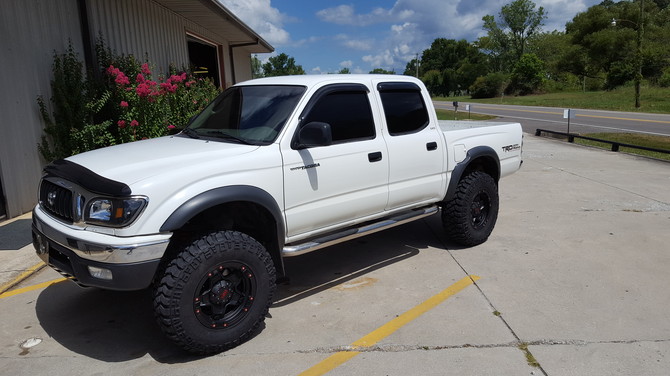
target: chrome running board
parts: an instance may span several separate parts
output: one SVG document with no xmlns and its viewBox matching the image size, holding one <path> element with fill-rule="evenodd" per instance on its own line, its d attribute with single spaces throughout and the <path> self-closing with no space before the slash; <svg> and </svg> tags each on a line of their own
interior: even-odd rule
<svg viewBox="0 0 670 376">
<path fill-rule="evenodd" d="M 378 222 L 368 223 L 361 227 L 354 227 L 346 230 L 310 240 L 304 243 L 291 245 L 286 245 L 282 250 L 283 257 L 290 257 L 304 254 L 333 245 L 357 238 L 390 228 L 397 226 L 435 214 L 439 210 L 436 205 L 431 207 L 414 210 L 383 219 Z"/>
</svg>

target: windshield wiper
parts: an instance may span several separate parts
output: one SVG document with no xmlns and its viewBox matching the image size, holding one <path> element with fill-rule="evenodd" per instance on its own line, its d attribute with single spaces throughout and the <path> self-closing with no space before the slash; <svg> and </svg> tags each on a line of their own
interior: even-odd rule
<svg viewBox="0 0 670 376">
<path fill-rule="evenodd" d="M 240 143 L 248 145 L 254 145 L 253 143 L 245 139 L 230 134 L 223 131 L 217 130 L 213 130 L 211 131 L 207 131 L 206 134 L 209 135 L 214 135 L 214 136 L 230 140 L 234 140 Z"/>
<path fill-rule="evenodd" d="M 197 132 L 190 128 L 184 128 L 181 133 L 185 134 L 192 138 L 199 139 L 200 137 Z"/>
</svg>

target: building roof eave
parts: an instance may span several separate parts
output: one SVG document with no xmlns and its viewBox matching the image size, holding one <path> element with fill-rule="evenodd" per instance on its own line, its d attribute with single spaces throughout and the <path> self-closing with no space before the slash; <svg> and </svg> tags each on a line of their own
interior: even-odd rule
<svg viewBox="0 0 670 376">
<path fill-rule="evenodd" d="M 153 0 L 175 13 L 199 25 L 229 41 L 229 45 L 237 45 L 244 44 L 247 50 L 251 53 L 269 53 L 274 51 L 274 47 L 267 42 L 262 37 L 216 0 Z"/>
</svg>

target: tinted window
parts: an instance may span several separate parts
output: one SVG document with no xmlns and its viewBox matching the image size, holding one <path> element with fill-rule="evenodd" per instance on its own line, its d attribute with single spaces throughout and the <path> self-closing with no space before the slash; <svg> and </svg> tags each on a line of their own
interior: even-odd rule
<svg viewBox="0 0 670 376">
<path fill-rule="evenodd" d="M 384 110 L 388 130 L 391 135 L 398 135 L 417 132 L 426 127 L 429 121 L 428 113 L 420 91 L 414 90 L 400 89 L 402 90 L 395 90 L 381 91 L 380 94 Z"/>
<path fill-rule="evenodd" d="M 307 124 L 311 122 L 324 122 L 330 124 L 332 131 L 333 143 L 341 143 L 355 140 L 372 139 L 375 137 L 375 127 L 369 102 L 367 92 L 334 91 L 317 98 L 317 102 L 310 109 L 302 124 Z"/>
</svg>

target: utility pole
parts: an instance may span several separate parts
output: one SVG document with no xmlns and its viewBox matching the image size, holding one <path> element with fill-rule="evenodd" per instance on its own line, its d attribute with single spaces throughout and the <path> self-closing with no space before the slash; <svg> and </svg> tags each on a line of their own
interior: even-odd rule
<svg viewBox="0 0 670 376">
<path fill-rule="evenodd" d="M 642 77 L 642 67 L 643 63 L 642 48 L 642 39 L 644 30 L 644 0 L 640 0 L 640 8 L 638 24 L 637 35 L 637 49 L 636 53 L 637 61 L 637 70 L 635 78 L 635 108 L 641 108 L 640 97 L 640 89 Z"/>
<path fill-rule="evenodd" d="M 414 65 L 416 68 L 416 78 L 419 78 L 419 54 L 417 51 L 416 55 L 416 59 L 414 59 Z"/>
<path fill-rule="evenodd" d="M 635 63 L 636 69 L 634 81 L 635 93 L 635 108 L 640 108 L 641 106 L 640 93 L 641 81 L 643 77 L 642 72 L 643 61 L 642 48 L 642 42 L 644 31 L 644 0 L 638 0 L 640 4 L 639 14 L 637 24 L 636 22 L 624 19 L 612 19 L 612 26 L 616 26 L 618 21 L 624 21 L 636 26 L 637 30 Z"/>
<path fill-rule="evenodd" d="M 416 78 L 419 78 L 419 66 L 418 53 L 416 53 L 415 63 L 416 71 Z"/>
</svg>

